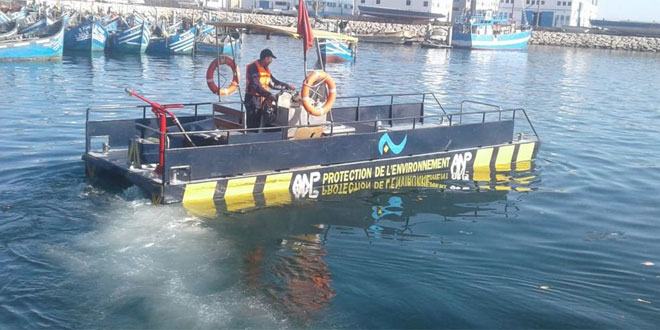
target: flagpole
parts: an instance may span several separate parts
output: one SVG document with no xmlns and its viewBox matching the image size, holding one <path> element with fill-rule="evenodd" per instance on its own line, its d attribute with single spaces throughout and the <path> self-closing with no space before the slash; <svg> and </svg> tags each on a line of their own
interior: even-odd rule
<svg viewBox="0 0 660 330">
<path fill-rule="evenodd" d="M 303 79 L 305 79 L 307 75 L 307 62 L 306 57 L 305 44 L 306 41 L 303 38 L 303 66 L 304 70 Z"/>
</svg>

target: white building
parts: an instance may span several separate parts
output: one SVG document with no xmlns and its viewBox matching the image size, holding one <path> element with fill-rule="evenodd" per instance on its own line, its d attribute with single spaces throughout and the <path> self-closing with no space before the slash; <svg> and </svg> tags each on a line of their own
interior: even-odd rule
<svg viewBox="0 0 660 330">
<path fill-rule="evenodd" d="M 500 0 L 500 14 L 520 22 L 524 11 L 527 24 L 535 26 L 538 18 L 538 26 L 545 27 L 560 27 L 564 26 L 585 27 L 590 27 L 590 19 L 595 19 L 598 12 L 598 0 Z"/>
<path fill-rule="evenodd" d="M 453 0 L 453 16 L 457 17 L 470 12 L 474 1 L 475 8 L 475 12 L 479 12 L 490 11 L 494 13 L 498 12 L 500 3 L 500 0 Z"/>
<path fill-rule="evenodd" d="M 366 15 L 397 18 L 414 21 L 422 20 L 437 19 L 440 21 L 446 21 L 450 18 L 452 5 L 452 0 L 355 0 L 355 3 L 361 15 Z"/>
<path fill-rule="evenodd" d="M 225 8 L 237 8 L 241 7 L 241 0 L 195 0 L 196 2 L 200 2 L 203 7 L 218 9 Z"/>
<path fill-rule="evenodd" d="M 355 14 L 355 9 L 354 0 L 306 0 L 306 6 L 311 15 L 316 14 L 320 16 L 351 16 Z M 296 10 L 298 4 L 298 0 L 242 0 L 241 8 L 246 9 L 260 9 L 274 11 L 281 11 L 289 13 Z"/>
</svg>

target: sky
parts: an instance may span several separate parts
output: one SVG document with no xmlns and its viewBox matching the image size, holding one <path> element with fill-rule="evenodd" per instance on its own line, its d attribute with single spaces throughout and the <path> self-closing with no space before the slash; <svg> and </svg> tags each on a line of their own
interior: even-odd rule
<svg viewBox="0 0 660 330">
<path fill-rule="evenodd" d="M 599 0 L 598 17 L 610 20 L 626 20 L 652 22 L 660 22 L 660 0 Z"/>
</svg>

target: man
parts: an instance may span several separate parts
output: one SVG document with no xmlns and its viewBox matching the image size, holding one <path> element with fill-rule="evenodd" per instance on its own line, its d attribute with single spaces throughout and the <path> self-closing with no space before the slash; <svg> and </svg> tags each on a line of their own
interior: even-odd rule
<svg viewBox="0 0 660 330">
<path fill-rule="evenodd" d="M 247 113 L 247 128 L 259 128 L 263 109 L 262 104 L 271 104 L 274 100 L 274 95 L 269 92 L 270 88 L 295 90 L 295 87 L 282 82 L 274 78 L 269 67 L 270 63 L 276 58 L 270 49 L 263 49 L 260 54 L 260 58 L 247 66 L 246 71 L 246 84 L 245 105 Z"/>
</svg>

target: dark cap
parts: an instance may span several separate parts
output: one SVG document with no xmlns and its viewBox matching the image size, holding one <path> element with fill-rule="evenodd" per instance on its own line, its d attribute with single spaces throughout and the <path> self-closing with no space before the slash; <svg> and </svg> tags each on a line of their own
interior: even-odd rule
<svg viewBox="0 0 660 330">
<path fill-rule="evenodd" d="M 262 60 L 268 57 L 276 58 L 276 57 L 271 50 L 266 48 L 267 49 L 263 49 L 260 54 L 260 59 Z"/>
</svg>

